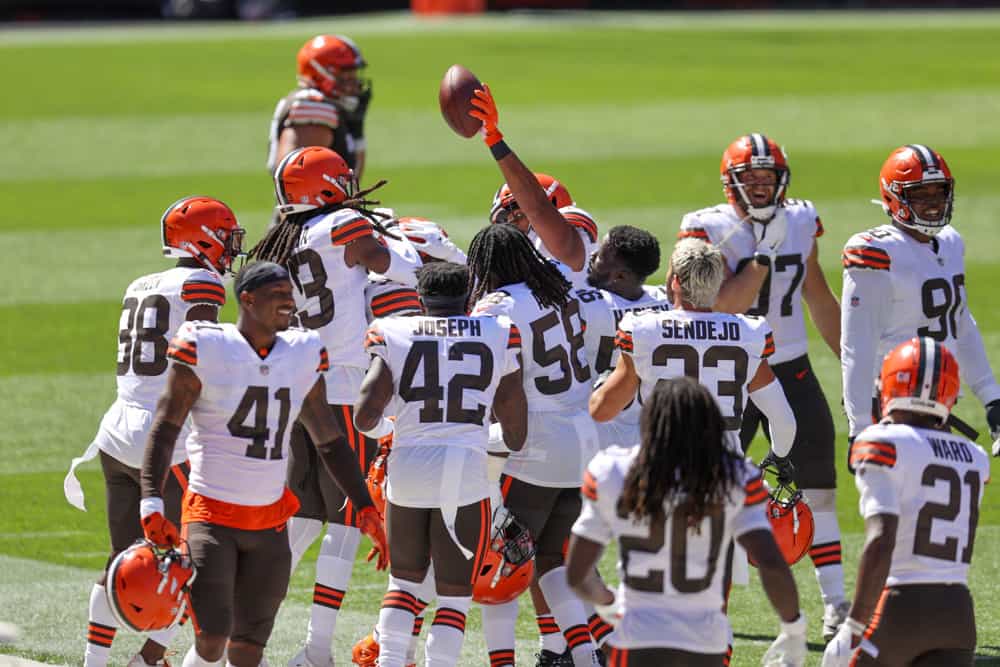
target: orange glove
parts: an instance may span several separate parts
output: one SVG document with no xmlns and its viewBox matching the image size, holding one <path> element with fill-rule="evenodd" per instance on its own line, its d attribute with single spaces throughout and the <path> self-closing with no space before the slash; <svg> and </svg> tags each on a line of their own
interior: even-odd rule
<svg viewBox="0 0 1000 667">
<path fill-rule="evenodd" d="M 487 146 L 492 148 L 496 144 L 503 140 L 503 135 L 498 128 L 498 109 L 488 86 L 484 83 L 482 89 L 476 89 L 470 103 L 474 108 L 468 112 L 470 116 L 482 121 L 484 140 Z"/>
<path fill-rule="evenodd" d="M 160 512 L 154 512 L 142 518 L 141 522 L 144 534 L 147 540 L 159 547 L 177 547 L 180 543 L 180 539 L 177 527 Z"/>
<path fill-rule="evenodd" d="M 385 570 L 389 564 L 389 549 L 382 518 L 373 506 L 367 506 L 360 510 L 357 516 L 357 526 L 362 533 L 369 537 L 374 545 L 366 558 L 369 562 L 378 556 L 376 570 Z"/>
</svg>

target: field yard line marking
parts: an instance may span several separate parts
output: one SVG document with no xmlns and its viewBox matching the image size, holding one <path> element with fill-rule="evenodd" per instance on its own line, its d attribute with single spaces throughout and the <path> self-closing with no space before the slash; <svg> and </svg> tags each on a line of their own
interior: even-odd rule
<svg viewBox="0 0 1000 667">
<path fill-rule="evenodd" d="M 932 20 L 936 29 L 982 29 L 1000 25 L 1000 13 L 988 10 L 967 10 L 962 12 L 934 11 L 868 12 L 813 11 L 806 14 L 799 12 L 720 13 L 566 11 L 558 13 L 520 13 L 468 17 L 430 18 L 415 17 L 408 12 L 391 12 L 352 17 L 323 18 L 271 23 L 228 25 L 203 25 L 180 22 L 138 22 L 82 27 L 74 25 L 0 29 L 0 48 L 44 47 L 69 43 L 114 44 L 155 41 L 184 42 L 226 39 L 272 39 L 305 38 L 322 30 L 350 34 L 355 38 L 385 34 L 395 35 L 495 32 L 588 28 L 623 28 L 650 31 L 708 30 L 726 28 L 746 30 L 790 31 L 799 30 L 822 31 L 845 30 L 883 31 L 889 19 L 894 29 L 925 28 Z"/>
</svg>

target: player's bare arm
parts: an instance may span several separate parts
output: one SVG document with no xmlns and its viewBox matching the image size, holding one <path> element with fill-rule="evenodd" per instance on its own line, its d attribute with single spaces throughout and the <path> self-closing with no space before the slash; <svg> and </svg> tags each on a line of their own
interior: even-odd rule
<svg viewBox="0 0 1000 667">
<path fill-rule="evenodd" d="M 502 427 L 503 438 L 505 446 L 512 451 L 518 451 L 522 449 L 527 435 L 527 400 L 524 392 L 522 369 L 505 375 L 499 383 L 493 402 L 493 412 Z"/>
<path fill-rule="evenodd" d="M 628 354 L 622 354 L 617 365 L 605 382 L 591 394 L 589 401 L 589 411 L 592 418 L 598 422 L 605 422 L 609 421 L 619 414 L 635 397 L 639 387 L 639 378 L 632 359 Z"/>
<path fill-rule="evenodd" d="M 813 246 L 806 263 L 806 272 L 802 289 L 803 298 L 807 305 L 813 321 L 824 340 L 836 356 L 840 358 L 840 324 L 841 316 L 840 305 L 827 282 L 818 260 L 818 243 L 814 242 Z"/>
<path fill-rule="evenodd" d="M 738 314 L 744 313 L 754 305 L 770 270 L 770 266 L 755 261 L 748 261 L 739 272 L 734 274 L 727 265 L 725 269 L 726 276 L 713 307 L 714 311 Z"/>
<path fill-rule="evenodd" d="M 854 598 L 848 617 L 866 623 L 872 616 L 890 570 L 893 551 L 895 547 L 898 522 L 898 516 L 890 514 L 876 514 L 865 519 L 866 540 L 861 554 Z"/>
<path fill-rule="evenodd" d="M 161 496 L 178 435 L 201 391 L 201 381 L 191 369 L 181 364 L 174 363 L 168 374 L 166 389 L 158 402 L 153 424 L 146 446 L 141 473 L 141 489 L 143 498 L 157 498 Z"/>
<path fill-rule="evenodd" d="M 295 149 L 310 146 L 329 146 L 333 143 L 334 131 L 328 126 L 316 124 L 307 124 L 303 125 L 293 125 L 283 129 L 279 139 L 276 163 L 280 163 L 283 158 Z"/>
<path fill-rule="evenodd" d="M 798 594 L 794 579 L 789 568 L 776 543 L 770 530 L 754 530 L 740 536 L 737 541 L 747 552 L 757 566 L 761 581 L 769 600 L 783 622 L 789 623 L 799 618 L 800 614 Z"/>
<path fill-rule="evenodd" d="M 392 396 L 394 388 L 391 372 L 383 359 L 376 356 L 372 360 L 359 392 L 359 397 L 354 410 L 354 418 L 356 426 L 363 431 L 369 431 L 375 428 L 382 417 L 385 408 Z"/>
<path fill-rule="evenodd" d="M 576 229 L 569 224 L 548 198 L 535 175 L 503 141 L 503 137 L 498 128 L 498 111 L 488 86 L 484 85 L 483 89 L 475 91 L 475 96 L 471 101 L 473 108 L 468 114 L 483 121 L 486 133 L 485 139 L 519 207 L 525 214 L 535 232 L 556 259 L 566 264 L 574 271 L 582 271 L 587 258 L 583 241 Z"/>
<path fill-rule="evenodd" d="M 568 583 L 579 598 L 598 607 L 604 607 L 615 602 L 614 592 L 602 581 L 596 568 L 605 547 L 599 543 L 573 533 L 570 538 L 566 564 L 566 574 Z"/>
</svg>

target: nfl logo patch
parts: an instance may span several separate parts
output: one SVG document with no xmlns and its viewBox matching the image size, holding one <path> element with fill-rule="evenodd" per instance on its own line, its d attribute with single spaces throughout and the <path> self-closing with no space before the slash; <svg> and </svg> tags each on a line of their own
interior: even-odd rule
<svg viewBox="0 0 1000 667">
<path fill-rule="evenodd" d="M 261 374 L 265 376 L 269 374 L 269 366 L 267 365 L 261 365 L 259 368 Z"/>
<path fill-rule="evenodd" d="M 859 306 L 860 302 L 860 298 L 857 296 L 852 296 L 850 301 L 850 305 L 853 307 Z"/>
</svg>

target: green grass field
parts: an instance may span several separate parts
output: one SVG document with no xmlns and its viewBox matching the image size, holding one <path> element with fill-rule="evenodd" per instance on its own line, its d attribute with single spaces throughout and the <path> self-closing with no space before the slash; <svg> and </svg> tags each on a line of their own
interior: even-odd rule
<svg viewBox="0 0 1000 667">
<path fill-rule="evenodd" d="M 402 213 L 436 218 L 464 245 L 484 222 L 500 174 L 480 141 L 456 138 L 441 120 L 435 97 L 441 74 L 456 61 L 468 66 L 493 87 L 507 139 L 532 168 L 556 174 L 605 229 L 624 222 L 646 227 L 670 245 L 684 211 L 719 202 L 718 162 L 725 144 L 747 131 L 764 131 L 788 147 L 793 173 L 790 195 L 814 200 L 827 226 L 820 253 L 831 284 L 840 293 L 839 251 L 849 234 L 885 221 L 870 199 L 877 194 L 877 170 L 892 147 L 909 142 L 928 143 L 946 156 L 957 178 L 956 226 L 966 238 L 969 296 L 995 367 L 1000 366 L 1000 265 L 995 261 L 1000 139 L 1000 13 L 882 14 L 708 15 L 589 14 L 556 18 L 520 16 L 425 22 L 397 15 L 255 26 L 158 26 L 0 32 L 0 70 L 7 92 L 0 110 L 0 243 L 5 248 L 2 275 L 11 289 L 0 297 L 0 507 L 0 620 L 18 623 L 25 633 L 19 644 L 4 651 L 61 665 L 81 663 L 89 592 L 108 551 L 100 470 L 90 463 L 81 474 L 91 511 L 80 513 L 64 502 L 61 483 L 70 459 L 85 449 L 114 393 L 116 330 L 121 292 L 133 277 L 168 266 L 159 254 L 159 214 L 186 193 L 210 194 L 231 204 L 255 241 L 269 217 L 274 195 L 264 164 L 268 121 L 275 102 L 294 85 L 294 53 L 305 39 L 320 32 L 343 32 L 357 38 L 375 80 L 366 181 L 388 177 L 382 200 Z M 980 517 L 971 582 L 978 608 L 980 664 L 1000 664 L 1000 502 L 990 489 Z M 738 638 L 734 665 L 756 665 L 778 626 L 758 584 L 733 595 L 732 616 Z M 375 620 L 386 578 L 361 561 L 339 622 L 336 657 L 347 665 L 351 646 Z M 304 638 L 312 581 L 310 556 L 295 575 L 268 651 L 271 665 L 283 666 Z M 848 584 L 853 585 L 861 528 L 853 483 L 844 473 L 839 502 Z M 839 443 L 845 442 L 838 362 L 816 338 L 812 358 L 837 417 Z M 811 567 L 803 562 L 795 568 L 810 626 L 811 664 L 819 664 L 821 607 Z M 519 629 L 519 663 L 530 664 L 537 640 L 530 605 L 524 604 Z M 485 665 L 485 648 L 474 612 L 462 665 Z M 113 662 L 123 666 L 141 640 L 122 632 L 114 647 Z M 981 408 L 970 394 L 957 413 L 981 429 L 985 426 Z M 174 648 L 186 652 L 191 635 L 184 634 Z"/>
</svg>

